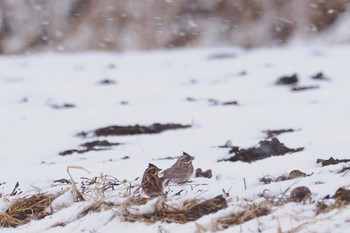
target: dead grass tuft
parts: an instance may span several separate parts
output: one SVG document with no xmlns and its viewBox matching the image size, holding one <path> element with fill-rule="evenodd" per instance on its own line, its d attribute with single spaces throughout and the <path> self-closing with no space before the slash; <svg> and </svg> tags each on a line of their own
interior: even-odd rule
<svg viewBox="0 0 350 233">
<path fill-rule="evenodd" d="M 249 204 L 245 206 L 243 211 L 236 213 L 231 214 L 231 215 L 214 220 L 212 226 L 212 230 L 215 232 L 224 230 L 233 225 L 238 225 L 250 220 L 269 214 L 271 210 L 272 206 L 270 202 L 264 202 L 260 204 Z"/>
<path fill-rule="evenodd" d="M 286 174 L 276 177 L 278 178 L 268 175 L 267 175 L 259 179 L 259 181 L 265 184 L 269 184 L 273 182 L 278 182 L 288 180 L 305 177 L 307 176 L 311 176 L 313 174 L 307 174 L 299 170 L 292 170 L 288 175 L 284 175 Z"/>
<path fill-rule="evenodd" d="M 342 209 L 346 207 L 350 204 L 350 190 L 348 190 L 344 188 L 339 188 L 331 198 L 332 198 L 336 201 L 333 202 L 328 200 L 329 196 L 325 199 L 316 203 L 316 214 L 325 213 L 335 209 Z"/>
<path fill-rule="evenodd" d="M 343 168 L 336 172 L 338 173 L 341 174 L 339 173 L 344 173 L 343 176 L 349 172 L 350 170 L 350 165 L 346 165 L 342 167 Z"/>
<path fill-rule="evenodd" d="M 171 223 L 177 223 L 184 224 L 191 221 L 194 221 L 205 215 L 211 214 L 216 212 L 227 207 L 227 203 L 225 198 L 221 195 L 217 196 L 217 197 L 198 203 L 196 199 L 187 200 L 181 208 L 176 208 L 163 203 L 162 208 L 159 208 L 154 211 L 155 212 L 143 214 L 133 214 L 128 211 L 124 214 L 124 218 L 126 221 L 135 222 L 155 223 L 155 222 L 159 221 Z"/>
<path fill-rule="evenodd" d="M 100 202 L 98 202 L 94 203 L 79 214 L 78 218 L 81 218 L 87 215 L 87 214 L 99 212 L 106 211 L 113 208 L 114 207 L 119 206 L 112 202 L 102 201 Z"/>
<path fill-rule="evenodd" d="M 5 214 L 0 214 L 0 227 L 14 227 L 25 224 L 34 219 L 40 219 L 50 214 L 44 210 L 51 205 L 52 200 L 53 196 L 48 194 L 36 194 L 28 198 L 22 198 L 15 200 L 11 206 L 6 210 Z"/>
</svg>

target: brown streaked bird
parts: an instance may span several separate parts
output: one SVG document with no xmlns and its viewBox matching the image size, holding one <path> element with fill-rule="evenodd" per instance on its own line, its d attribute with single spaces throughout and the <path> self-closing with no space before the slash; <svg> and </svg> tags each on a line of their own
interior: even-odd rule
<svg viewBox="0 0 350 233">
<path fill-rule="evenodd" d="M 162 182 L 163 181 L 167 180 L 167 182 L 170 181 L 176 183 L 184 183 L 188 181 L 193 174 L 194 172 L 194 166 L 193 168 L 192 162 L 194 159 L 194 157 L 190 155 L 185 152 L 183 152 L 183 154 L 171 167 L 167 169 L 162 172 L 163 176 L 161 178 Z"/>
<path fill-rule="evenodd" d="M 162 195 L 163 195 L 163 185 L 161 180 L 158 175 L 158 174 L 161 169 L 150 163 L 147 169 L 145 171 L 143 175 L 141 185 L 143 192 L 147 195 L 152 198 L 155 197 Z"/>
</svg>

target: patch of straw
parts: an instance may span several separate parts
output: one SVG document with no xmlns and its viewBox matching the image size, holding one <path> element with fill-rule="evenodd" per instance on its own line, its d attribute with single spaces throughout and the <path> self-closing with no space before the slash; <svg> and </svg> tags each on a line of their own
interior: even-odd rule
<svg viewBox="0 0 350 233">
<path fill-rule="evenodd" d="M 5 227 L 14 227 L 25 224 L 34 219 L 40 219 L 50 214 L 44 210 L 51 205 L 52 199 L 52 195 L 46 194 L 37 194 L 27 198 L 22 198 L 15 200 L 13 204 L 9 207 L 5 214 L 0 214 L 0 226 Z"/>
<path fill-rule="evenodd" d="M 221 195 L 214 198 L 198 203 L 195 199 L 187 201 L 184 204 L 181 208 L 176 208 L 169 205 L 163 203 L 162 208 L 158 208 L 153 211 L 155 212 L 144 214 L 133 214 L 126 210 L 124 214 L 124 220 L 132 222 L 137 222 L 154 223 L 158 221 L 172 223 L 178 223 L 183 224 L 192 221 L 194 221 L 205 215 L 211 214 L 216 212 L 227 207 L 227 203 L 225 198 Z"/>
<path fill-rule="evenodd" d="M 249 204 L 244 207 L 244 210 L 237 213 L 234 213 L 228 216 L 220 218 L 215 219 L 212 224 L 212 231 L 217 232 L 217 231 L 221 231 L 233 225 L 238 225 L 250 220 L 269 214 L 272 207 L 270 203 L 263 203 L 259 204 Z"/>
</svg>

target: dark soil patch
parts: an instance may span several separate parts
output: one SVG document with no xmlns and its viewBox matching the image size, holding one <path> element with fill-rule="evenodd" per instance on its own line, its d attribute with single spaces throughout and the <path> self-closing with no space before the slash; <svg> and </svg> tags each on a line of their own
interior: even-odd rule
<svg viewBox="0 0 350 233">
<path fill-rule="evenodd" d="M 293 91 L 302 91 L 314 89 L 318 89 L 320 87 L 318 86 L 297 86 L 299 87 L 294 87 L 290 90 Z"/>
<path fill-rule="evenodd" d="M 111 79 L 104 79 L 100 81 L 99 80 L 99 84 L 104 85 L 111 85 L 116 83 L 116 81 Z"/>
<path fill-rule="evenodd" d="M 278 130 L 267 130 L 261 131 L 267 135 L 266 139 L 268 139 L 279 135 L 283 133 L 291 132 L 295 132 L 295 130 L 293 129 L 282 129 Z"/>
<path fill-rule="evenodd" d="M 138 125 L 120 126 L 115 125 L 113 126 L 109 126 L 86 132 L 81 132 L 76 135 L 83 137 L 86 137 L 90 135 L 99 137 L 100 136 L 118 136 L 127 135 L 148 134 L 153 134 L 160 133 L 166 130 L 184 129 L 187 128 L 191 127 L 191 125 L 173 124 L 166 124 L 154 123 L 153 125 L 147 126 Z"/>
<path fill-rule="evenodd" d="M 325 160 L 323 159 L 317 159 L 317 161 L 316 162 L 321 164 L 323 166 L 333 165 L 341 163 L 345 163 L 350 162 L 350 159 L 334 159 L 333 157 L 329 157 L 331 158 Z"/>
<path fill-rule="evenodd" d="M 172 160 L 180 158 L 182 156 L 171 157 L 173 156 L 169 156 L 160 158 L 156 159 L 158 160 Z"/>
<path fill-rule="evenodd" d="M 215 106 L 223 106 L 234 105 L 238 105 L 238 101 L 234 100 L 224 101 L 222 102 L 218 100 L 213 98 L 203 99 L 195 98 L 191 97 L 187 97 L 186 100 L 190 102 L 205 101 L 206 101 L 210 104 L 208 105 Z"/>
<path fill-rule="evenodd" d="M 194 102 L 198 101 L 198 99 L 191 97 L 187 97 L 186 100 L 190 102 Z"/>
<path fill-rule="evenodd" d="M 236 101 L 226 101 L 228 102 L 223 102 L 220 104 L 224 106 L 227 105 L 238 105 L 238 102 Z"/>
<path fill-rule="evenodd" d="M 123 105 L 128 105 L 130 103 L 127 101 L 120 101 L 120 104 Z"/>
<path fill-rule="evenodd" d="M 348 166 L 345 166 L 341 169 L 337 172 L 339 173 L 343 173 L 348 172 L 350 171 L 350 166 L 346 165 Z"/>
<path fill-rule="evenodd" d="M 264 159 L 273 156 L 278 156 L 283 155 L 287 153 L 293 153 L 301 151 L 304 149 L 303 147 L 294 149 L 290 148 L 289 148 L 282 143 L 276 138 L 275 137 L 270 140 L 264 140 L 259 142 L 259 146 L 246 149 L 240 149 L 239 148 L 237 152 L 233 152 L 231 148 L 230 153 L 235 153 L 235 155 L 229 158 L 224 160 L 224 161 L 228 161 L 235 162 L 235 161 L 252 162 L 258 160 Z"/>
<path fill-rule="evenodd" d="M 66 109 L 73 108 L 77 107 L 73 104 L 69 103 L 65 103 L 60 105 L 58 104 L 50 104 L 50 108 L 51 107 L 55 109 Z"/>
<path fill-rule="evenodd" d="M 84 143 L 79 146 L 83 148 L 84 149 L 70 149 L 59 153 L 59 155 L 63 156 L 68 155 L 75 153 L 79 153 L 80 154 L 85 153 L 91 151 L 96 151 L 107 150 L 111 149 L 112 146 L 118 146 L 124 144 L 122 143 L 112 143 L 106 140 L 101 140 L 103 141 L 97 140 L 96 141 L 88 142 Z"/>
<path fill-rule="evenodd" d="M 325 80 L 327 80 L 325 81 L 329 80 L 329 78 L 325 76 L 322 72 L 320 72 L 316 74 L 311 77 L 313 80 L 322 80 L 320 81 Z"/>
<path fill-rule="evenodd" d="M 218 54 L 213 54 L 208 57 L 208 59 L 232 59 L 237 57 L 235 53 L 216 53 Z"/>
<path fill-rule="evenodd" d="M 276 82 L 277 85 L 292 85 L 297 83 L 298 82 L 298 78 L 297 74 L 292 74 L 294 75 L 287 76 L 283 76 L 279 78 Z"/>
<path fill-rule="evenodd" d="M 226 141 L 224 145 L 217 146 L 220 148 L 232 148 L 233 146 L 231 140 L 227 140 L 229 141 Z"/>
<path fill-rule="evenodd" d="M 109 65 L 108 63 L 108 68 L 111 69 L 115 69 L 117 67 L 116 64 L 110 63 Z"/>
<path fill-rule="evenodd" d="M 295 92 L 308 90 L 317 89 L 320 87 L 315 85 L 305 86 L 299 86 L 298 83 L 298 75 L 296 74 L 292 74 L 294 75 L 287 76 L 283 76 L 278 79 L 275 83 L 277 85 L 285 85 L 292 86 L 291 91 Z M 319 73 L 314 76 L 311 78 L 318 80 L 322 80 L 324 77 L 322 73 Z"/>
<path fill-rule="evenodd" d="M 55 183 L 67 184 L 71 184 L 71 181 L 67 179 L 63 178 L 62 179 L 58 179 L 53 181 Z"/>
<path fill-rule="evenodd" d="M 211 106 L 215 106 L 222 105 L 220 106 L 231 105 L 238 105 L 238 102 L 234 100 L 230 101 L 227 101 L 221 102 L 218 100 L 211 98 L 209 98 L 208 101 Z"/>
<path fill-rule="evenodd" d="M 244 70 L 240 72 L 237 74 L 240 76 L 246 76 L 247 75 L 247 71 Z"/>
</svg>

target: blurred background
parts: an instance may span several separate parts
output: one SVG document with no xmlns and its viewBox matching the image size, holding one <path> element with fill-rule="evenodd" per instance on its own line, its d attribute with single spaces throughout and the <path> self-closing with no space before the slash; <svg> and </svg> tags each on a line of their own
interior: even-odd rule
<svg viewBox="0 0 350 233">
<path fill-rule="evenodd" d="M 58 0 L 0 0 L 0 54 L 18 54 L 36 51 L 75 51 L 98 50 L 113 51 L 161 49 L 183 47 L 196 47 L 230 45 L 247 48 L 282 45 L 291 42 L 313 43 L 317 42 L 328 43 L 350 43 L 350 27 L 349 0 L 141 0 Z"/>
</svg>

